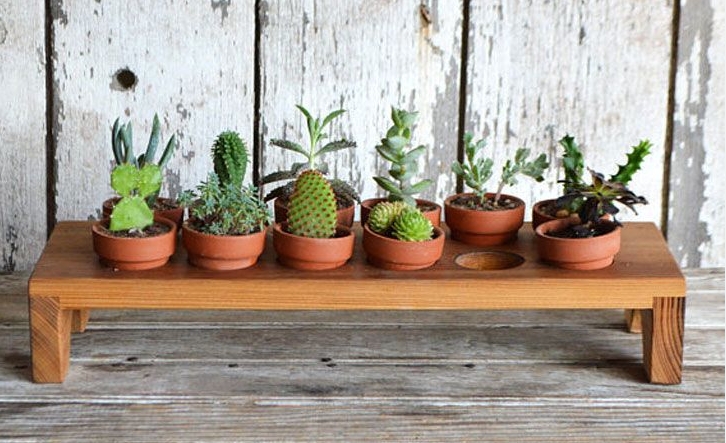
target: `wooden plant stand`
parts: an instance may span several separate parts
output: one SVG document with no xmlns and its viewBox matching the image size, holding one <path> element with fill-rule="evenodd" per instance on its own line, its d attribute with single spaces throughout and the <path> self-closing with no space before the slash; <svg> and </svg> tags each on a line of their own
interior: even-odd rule
<svg viewBox="0 0 726 443">
<path fill-rule="evenodd" d="M 115 271 L 100 265 L 92 249 L 90 222 L 61 222 L 56 227 L 29 281 L 29 299 L 33 381 L 41 383 L 58 383 L 64 381 L 69 365 L 71 332 L 83 332 L 91 309 L 228 309 L 265 310 L 436 310 L 547 309 L 625 309 L 630 331 L 642 329 L 644 368 L 651 383 L 676 384 L 681 382 L 685 299 L 685 281 L 656 226 L 651 223 L 627 223 L 622 232 L 622 248 L 613 266 L 597 271 L 566 271 L 538 262 L 531 228 L 528 223 L 520 230 L 518 242 L 501 247 L 477 248 L 447 239 L 443 257 L 435 266 L 426 270 L 405 272 L 384 271 L 368 265 L 360 243 L 360 228 L 356 226 L 358 241 L 353 258 L 343 267 L 332 271 L 304 272 L 287 269 L 277 263 L 271 241 L 257 265 L 247 270 L 210 273 L 187 264 L 185 251 L 180 245 L 168 265 L 155 270 L 131 272 Z M 514 268 L 499 270 L 475 270 L 462 268 L 453 261 L 458 255 L 476 251 L 491 251 L 518 254 L 525 261 Z M 502 263 L 502 255 L 492 254 L 485 261 L 485 265 Z"/>
</svg>

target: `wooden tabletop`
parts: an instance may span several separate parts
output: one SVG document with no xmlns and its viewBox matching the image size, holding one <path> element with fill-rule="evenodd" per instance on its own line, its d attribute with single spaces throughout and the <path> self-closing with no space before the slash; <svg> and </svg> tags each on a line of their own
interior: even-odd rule
<svg viewBox="0 0 726 443">
<path fill-rule="evenodd" d="M 218 272 L 201 270 L 188 264 L 183 247 L 179 243 L 176 253 L 165 267 L 147 271 L 115 271 L 101 265 L 92 249 L 90 222 L 69 221 L 58 223 L 29 281 L 29 295 L 58 297 L 64 309 L 119 308 L 230 309 L 529 309 L 556 308 L 618 308 L 651 309 L 653 297 L 684 297 L 685 281 L 660 232 L 653 223 L 626 223 L 622 233 L 622 247 L 612 266 L 598 271 L 570 271 L 556 268 L 540 262 L 536 254 L 533 232 L 529 223 L 522 227 L 517 241 L 508 245 L 486 248 L 470 246 L 448 239 L 441 260 L 431 268 L 417 271 L 386 271 L 368 265 L 361 244 L 360 227 L 356 225 L 357 242 L 353 258 L 343 267 L 329 271 L 306 272 L 289 269 L 277 264 L 269 235 L 266 249 L 256 266 L 245 270 Z M 453 262 L 462 253 L 492 251 L 513 253 L 523 257 L 523 263 L 511 269 L 486 271 L 464 269 Z"/>
</svg>

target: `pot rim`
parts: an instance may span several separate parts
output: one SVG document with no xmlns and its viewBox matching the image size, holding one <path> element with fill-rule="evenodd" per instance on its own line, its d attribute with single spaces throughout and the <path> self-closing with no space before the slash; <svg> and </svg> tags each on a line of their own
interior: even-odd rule
<svg viewBox="0 0 726 443">
<path fill-rule="evenodd" d="M 548 234 L 548 232 L 558 230 L 560 229 L 546 229 L 552 227 L 565 228 L 577 224 L 575 221 L 569 218 L 551 220 L 541 223 L 535 230 L 535 234 L 539 237 L 556 241 L 571 242 L 591 241 L 604 238 L 615 235 L 623 227 L 612 221 L 608 220 L 600 220 L 603 223 L 615 226 L 611 231 L 605 234 L 592 237 L 582 238 L 567 238 L 555 237 Z"/>
<path fill-rule="evenodd" d="M 417 242 L 413 242 L 401 240 L 394 238 L 385 236 L 378 233 L 369 228 L 369 224 L 365 223 L 363 226 L 363 230 L 366 231 L 375 237 L 386 240 L 403 244 L 424 244 L 430 242 L 436 241 L 441 236 L 445 236 L 445 233 L 441 227 L 437 226 L 433 226 L 434 235 L 431 239 L 423 241 Z"/>
<path fill-rule="evenodd" d="M 128 241 L 154 239 L 168 235 L 175 235 L 178 229 L 178 228 L 175 222 L 167 218 L 156 215 L 154 217 L 154 221 L 165 225 L 171 229 L 168 232 L 148 237 L 120 237 L 109 235 L 99 229 L 100 225 L 106 229 L 110 222 L 110 218 L 103 218 L 93 223 L 91 227 L 94 234 L 103 237 L 113 239 L 120 241 Z"/>
<path fill-rule="evenodd" d="M 193 234 L 204 237 L 223 238 L 233 239 L 238 238 L 245 238 L 256 235 L 262 234 L 266 234 L 269 227 L 267 224 L 264 229 L 246 234 L 234 235 L 222 235 L 205 233 L 195 229 L 187 224 L 191 221 L 188 219 L 182 224 L 181 231 L 191 231 Z"/>
<path fill-rule="evenodd" d="M 476 195 L 472 192 L 464 192 L 460 193 L 454 194 L 446 198 L 444 202 L 444 206 L 455 209 L 467 211 L 488 213 L 489 212 L 498 212 L 513 211 L 519 209 L 520 206 L 526 206 L 524 200 L 514 195 L 501 193 L 501 197 L 506 197 L 511 199 L 519 203 L 513 208 L 503 209 L 495 211 L 484 211 L 476 209 L 454 206 L 451 203 L 453 200 L 461 196 L 471 196 Z M 488 192 L 485 196 L 494 196 L 497 194 Z"/>
</svg>

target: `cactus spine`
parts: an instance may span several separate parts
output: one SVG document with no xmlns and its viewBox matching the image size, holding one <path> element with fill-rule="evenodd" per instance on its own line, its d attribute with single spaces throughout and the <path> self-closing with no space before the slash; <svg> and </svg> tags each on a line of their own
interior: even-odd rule
<svg viewBox="0 0 726 443">
<path fill-rule="evenodd" d="M 237 188 L 241 188 L 244 178 L 248 161 L 248 154 L 246 146 L 244 142 L 236 132 L 230 131 L 225 131 L 220 134 L 215 141 L 213 147 L 213 154 L 214 170 L 218 177 L 221 184 L 232 184 Z"/>
<path fill-rule="evenodd" d="M 307 170 L 298 177 L 295 183 L 295 189 L 290 199 L 288 210 L 288 231 L 295 235 L 314 238 L 329 238 L 334 236 L 337 224 L 336 205 L 335 195 L 331 186 L 320 172 L 313 170 Z"/>
</svg>

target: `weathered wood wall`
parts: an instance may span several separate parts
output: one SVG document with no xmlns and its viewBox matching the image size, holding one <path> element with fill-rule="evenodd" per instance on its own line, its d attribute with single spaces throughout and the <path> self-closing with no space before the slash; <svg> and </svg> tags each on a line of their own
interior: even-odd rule
<svg viewBox="0 0 726 443">
<path fill-rule="evenodd" d="M 256 150 L 257 176 L 292 163 L 293 157 L 267 145 L 270 138 L 305 139 L 303 120 L 293 105 L 301 103 L 317 114 L 341 107 L 349 110 L 330 129 L 331 136 L 356 139 L 359 148 L 330 160 L 335 174 L 352 181 L 364 198 L 378 194 L 371 176 L 385 171 L 373 148 L 388 126 L 391 105 L 421 112 L 413 141 L 430 147 L 420 170 L 436 183 L 424 196 L 440 201 L 456 190 L 456 180 L 448 170 L 457 153 L 462 129 L 486 137 L 498 168 L 521 145 L 555 158 L 560 152 L 556 141 L 568 132 L 584 145 L 588 165 L 609 174 L 624 159 L 628 148 L 642 138 L 650 138 L 655 148 L 631 187 L 651 200 L 637 219 L 661 223 L 677 258 L 685 266 L 724 266 L 724 148 L 724 3 L 719 1 L 583 2 L 378 0 L 374 1 L 297 0 L 288 2 L 166 0 L 159 2 L 104 0 L 34 2 L 20 7 L 9 2 L 0 3 L 0 70 L 5 106 L 0 107 L 0 226 L 1 270 L 29 269 L 38 257 L 49 225 L 58 219 L 84 219 L 98 216 L 100 202 L 112 194 L 107 178 L 111 165 L 109 129 L 117 115 L 134 122 L 137 145 L 145 145 L 154 111 L 159 113 L 165 139 L 176 131 L 182 147 L 168 167 L 164 192 L 173 195 L 196 184 L 210 170 L 209 148 L 217 132 L 235 128 Z M 555 161 L 548 172 L 549 183 L 535 185 L 525 178 L 511 191 L 530 203 L 557 193 L 558 166 Z M 133 72 L 131 85 L 118 73 Z"/>
</svg>

